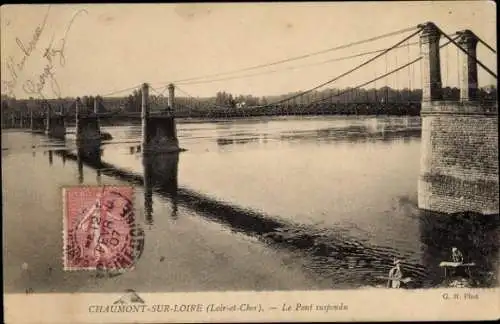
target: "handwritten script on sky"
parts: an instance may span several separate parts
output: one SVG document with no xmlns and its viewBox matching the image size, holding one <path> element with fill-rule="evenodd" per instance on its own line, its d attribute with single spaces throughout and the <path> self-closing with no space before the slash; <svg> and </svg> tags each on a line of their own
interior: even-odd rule
<svg viewBox="0 0 500 324">
<path fill-rule="evenodd" d="M 469 29 L 496 48 L 496 15 L 492 5 L 485 1 L 399 1 L 395 2 L 322 2 L 284 4 L 272 3 L 207 3 L 143 4 L 9 5 L 0 7 L 2 93 L 20 98 L 37 97 L 51 98 L 85 96 L 128 96 L 145 81 L 158 91 L 171 82 L 192 96 L 213 97 L 219 90 L 234 94 L 261 96 L 280 95 L 307 90 L 334 78 L 364 62 L 377 53 L 367 54 L 393 45 L 414 31 L 348 47 L 342 46 L 412 27 L 428 21 L 434 22 L 446 33 Z M 418 34 L 402 47 L 321 89 L 354 87 L 411 61 L 420 55 Z M 389 86 L 397 89 L 421 87 L 422 79 L 419 64 L 413 64 L 406 69 L 367 85 L 366 88 Z M 458 51 L 452 46 L 445 46 L 442 53 L 442 86 L 459 86 Z M 496 55 L 480 44 L 476 54 L 489 69 L 496 70 Z M 496 83 L 496 79 L 479 68 L 479 86 L 485 86 Z M 325 51 L 339 46 L 341 50 Z M 258 66 L 254 72 L 247 69 Z M 308 57 L 307 53 L 320 53 Z M 282 62 L 270 66 L 270 62 Z M 287 60 L 294 57 L 301 59 Z"/>
<path fill-rule="evenodd" d="M 7 68 L 10 78 L 6 80 L 2 80 L 2 93 L 13 96 L 17 88 L 21 88 L 27 95 L 37 98 L 43 99 L 47 95 L 53 97 L 61 97 L 61 88 L 57 80 L 57 70 L 62 68 L 66 65 L 65 47 L 71 28 L 79 16 L 88 12 L 84 9 L 78 10 L 71 18 L 64 31 L 63 36 L 50 35 L 45 30 L 50 17 L 50 11 L 51 7 L 49 6 L 46 11 L 39 24 L 33 31 L 30 39 L 22 39 L 16 36 L 15 41 L 19 53 L 17 56 L 9 55 L 7 58 Z M 27 64 L 29 60 L 43 60 L 43 70 L 34 73 L 26 69 Z"/>
</svg>

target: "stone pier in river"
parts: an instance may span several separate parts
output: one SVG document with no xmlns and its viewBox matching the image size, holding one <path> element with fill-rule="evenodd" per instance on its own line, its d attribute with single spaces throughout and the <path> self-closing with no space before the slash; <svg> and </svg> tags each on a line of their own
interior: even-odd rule
<svg viewBox="0 0 500 324">
<path fill-rule="evenodd" d="M 131 116 L 132 120 L 140 118 L 142 124 L 141 145 L 143 151 L 163 153 L 179 152 L 179 146 L 177 137 L 175 117 L 174 115 L 175 89 L 173 84 L 169 85 L 168 107 L 161 111 L 151 112 L 149 100 L 149 86 L 144 83 L 141 90 L 142 94 L 142 99 L 141 112 L 140 116 Z M 99 96 L 93 100 L 94 104 L 93 109 L 89 109 L 83 106 L 79 97 L 75 102 L 75 119 L 76 125 L 75 129 L 76 141 L 77 146 L 89 152 L 91 159 L 100 146 L 102 140 L 111 139 L 111 135 L 100 131 L 100 118 L 109 118 L 113 116 L 108 113 L 99 111 L 100 103 Z M 43 109 L 46 115 L 34 117 L 32 110 L 30 113 L 30 127 L 33 132 L 43 132 L 49 136 L 64 139 L 66 134 L 66 129 L 65 120 L 68 116 L 62 111 L 58 113 L 51 111 L 50 104 L 45 101 Z M 87 155 L 82 152 L 82 156 Z"/>
<path fill-rule="evenodd" d="M 63 112 L 56 112 L 52 111 L 52 106 L 46 102 L 46 109 L 45 134 L 51 137 L 61 139 L 65 139 L 66 130 L 64 116 Z"/>
<path fill-rule="evenodd" d="M 142 89 L 141 124 L 142 122 L 142 140 L 141 142 L 143 151 L 150 151 L 162 153 L 177 152 L 179 151 L 179 146 L 176 131 L 176 127 L 175 118 L 173 112 L 175 108 L 174 105 L 174 86 L 170 83 L 169 88 L 168 108 L 164 111 L 159 112 L 151 115 L 149 101 L 149 88 L 148 84 L 143 84 Z"/>
<path fill-rule="evenodd" d="M 427 23 L 421 35 L 421 51 L 423 58 L 421 62 L 423 91 L 421 117 L 422 117 L 421 166 L 418 184 L 418 205 L 420 209 L 443 213 L 473 212 L 486 215 L 499 213 L 498 148 L 498 110 L 497 102 L 493 105 L 480 104 L 477 97 L 478 77 L 476 54 L 477 36 L 469 30 L 462 31 L 458 42 L 469 54 L 461 52 L 460 87 L 461 95 L 459 101 L 446 101 L 442 100 L 439 41 L 441 34 L 438 28 L 432 23 Z"/>
<path fill-rule="evenodd" d="M 44 133 L 46 128 L 45 126 L 46 118 L 38 116 L 33 116 L 32 112 L 30 115 L 30 128 L 33 133 Z"/>
<path fill-rule="evenodd" d="M 80 99 L 78 97 L 75 104 L 76 116 L 76 125 L 75 129 L 76 135 L 76 143 L 79 150 L 79 154 L 83 157 L 91 159 L 96 159 L 100 155 L 101 135 L 98 115 L 93 112 L 83 111 Z"/>
</svg>

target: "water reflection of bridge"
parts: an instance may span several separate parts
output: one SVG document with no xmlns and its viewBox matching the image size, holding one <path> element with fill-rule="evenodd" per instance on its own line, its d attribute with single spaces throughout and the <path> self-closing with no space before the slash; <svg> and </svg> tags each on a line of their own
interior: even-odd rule
<svg viewBox="0 0 500 324">
<path fill-rule="evenodd" d="M 480 266 L 478 286 L 491 284 L 487 276 L 497 268 L 498 242 L 498 219 L 471 216 L 444 218 L 422 212 L 420 219 L 421 235 L 420 239 L 424 247 L 423 253 L 420 259 L 408 254 L 401 255 L 399 251 L 386 247 L 371 246 L 354 238 L 346 238 L 336 233 L 334 228 L 327 234 L 312 227 L 279 220 L 275 217 L 220 201 L 197 191 L 179 186 L 178 181 L 179 153 L 162 153 L 142 154 L 143 174 L 135 173 L 103 161 L 98 153 L 90 159 L 88 154 L 79 154 L 79 151 L 58 150 L 53 152 L 64 160 L 71 160 L 77 163 L 80 183 L 83 183 L 83 165 L 96 170 L 99 178 L 103 174 L 144 188 L 145 224 L 153 225 L 153 194 L 168 199 L 172 205 L 172 217 L 177 218 L 179 205 L 190 210 L 207 219 L 223 224 L 231 229 L 257 238 L 276 247 L 303 251 L 310 260 L 312 269 L 323 267 L 322 272 L 331 272 L 332 286 L 335 286 L 335 280 L 340 284 L 347 277 L 351 276 L 353 282 L 365 285 L 376 285 L 376 274 L 385 275 L 391 266 L 395 257 L 401 259 L 405 275 L 413 277 L 412 287 L 426 287 L 438 285 L 442 279 L 440 270 L 437 266 L 446 256 L 450 246 L 457 246 Z M 49 150 L 49 162 L 53 161 L 53 153 Z M 131 149 L 130 154 L 136 154 L 135 150 Z M 339 273 L 345 273 L 335 279 Z"/>
</svg>

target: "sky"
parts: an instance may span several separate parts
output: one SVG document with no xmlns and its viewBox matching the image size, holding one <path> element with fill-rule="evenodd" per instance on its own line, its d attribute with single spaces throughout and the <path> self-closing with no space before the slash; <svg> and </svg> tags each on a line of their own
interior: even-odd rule
<svg viewBox="0 0 500 324">
<path fill-rule="evenodd" d="M 154 93 L 161 93 L 168 82 L 174 82 L 178 95 L 213 96 L 218 90 L 235 94 L 272 95 L 306 90 L 341 74 L 370 58 L 376 54 L 326 63 L 322 62 L 392 46 L 417 29 L 371 42 L 264 68 L 181 82 L 179 80 L 234 71 L 319 51 L 367 39 L 432 21 L 447 34 L 468 28 L 496 50 L 496 10 L 494 1 L 417 1 L 413 2 L 335 2 L 281 3 L 137 4 L 5 5 L 0 8 L 1 25 L 1 67 L 2 93 L 10 93 L 18 98 L 41 97 L 47 98 L 92 95 L 126 96 L 145 82 L 150 83 Z M 397 50 L 382 57 L 358 72 L 332 83 L 332 87 L 356 86 L 419 56 L 418 34 Z M 419 88 L 421 83 L 420 68 L 418 64 L 371 84 L 367 87 Z M 442 86 L 458 86 L 458 51 L 452 44 L 441 50 Z M 478 57 L 485 65 L 496 73 L 496 54 L 478 44 Z M 496 79 L 479 68 L 479 85 L 496 84 Z"/>
</svg>

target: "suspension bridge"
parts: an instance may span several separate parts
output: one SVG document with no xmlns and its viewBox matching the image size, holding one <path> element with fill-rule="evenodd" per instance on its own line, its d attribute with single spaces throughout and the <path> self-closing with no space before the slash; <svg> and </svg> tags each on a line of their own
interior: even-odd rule
<svg viewBox="0 0 500 324">
<path fill-rule="evenodd" d="M 32 131 L 45 132 L 48 136 L 64 139 L 66 134 L 66 126 L 74 121 L 77 144 L 82 148 L 81 155 L 90 159 L 98 153 L 102 138 L 99 125 L 107 120 L 140 120 L 142 127 L 141 147 L 143 152 L 170 153 L 179 151 L 176 129 L 176 118 L 198 116 L 211 118 L 218 117 L 244 117 L 268 115 L 346 114 L 372 114 L 398 110 L 401 114 L 420 113 L 422 120 L 422 135 L 421 174 L 418 182 L 419 208 L 437 212 L 450 213 L 470 211 L 486 214 L 498 214 L 498 106 L 496 100 L 489 102 L 481 99 L 478 84 L 478 66 L 496 80 L 498 76 L 477 58 L 477 45 L 481 44 L 496 55 L 496 51 L 470 30 L 465 30 L 450 34 L 445 33 L 431 21 L 423 24 L 372 38 L 321 51 L 233 71 L 171 81 L 158 84 L 151 83 L 112 92 L 93 99 L 93 107 L 83 105 L 79 97 L 66 108 L 53 100 L 42 100 L 44 115 L 36 115 L 30 110 L 29 116 L 20 118 L 20 123 L 28 124 Z M 333 78 L 291 95 L 270 102 L 235 107 L 234 102 L 203 102 L 182 89 L 191 84 L 198 84 L 250 77 L 264 73 L 278 73 L 280 69 L 234 76 L 230 75 L 266 68 L 336 50 L 408 33 L 403 38 L 386 48 L 335 59 L 339 61 L 355 57 L 373 56 Z M 135 98 L 140 97 L 141 112 L 102 112 L 106 97 L 132 90 Z M 319 91 L 359 72 L 385 59 L 385 71 L 379 72 L 373 77 L 359 81 L 345 90 L 323 92 Z M 444 70 L 444 81 L 449 81 L 450 71 L 448 56 L 450 45 L 457 50 L 457 72 L 459 91 L 457 98 L 447 98 L 444 91 L 442 70 Z M 389 96 L 390 88 L 386 86 L 383 91 L 371 91 L 367 88 L 390 78 L 394 79 L 398 88 L 407 83 L 395 98 Z M 388 69 L 389 54 L 408 50 L 418 44 L 420 52 L 416 57 L 409 57 L 401 63 L 401 54 L 394 56 L 394 68 Z M 414 100 L 416 67 L 418 63 L 421 79 L 420 100 Z M 188 96 L 182 102 L 174 96 L 176 89 Z M 168 90 L 166 103 L 162 94 Z M 53 106 L 59 107 L 59 112 L 54 112 Z M 158 96 L 149 96 L 152 91 Z"/>
</svg>

